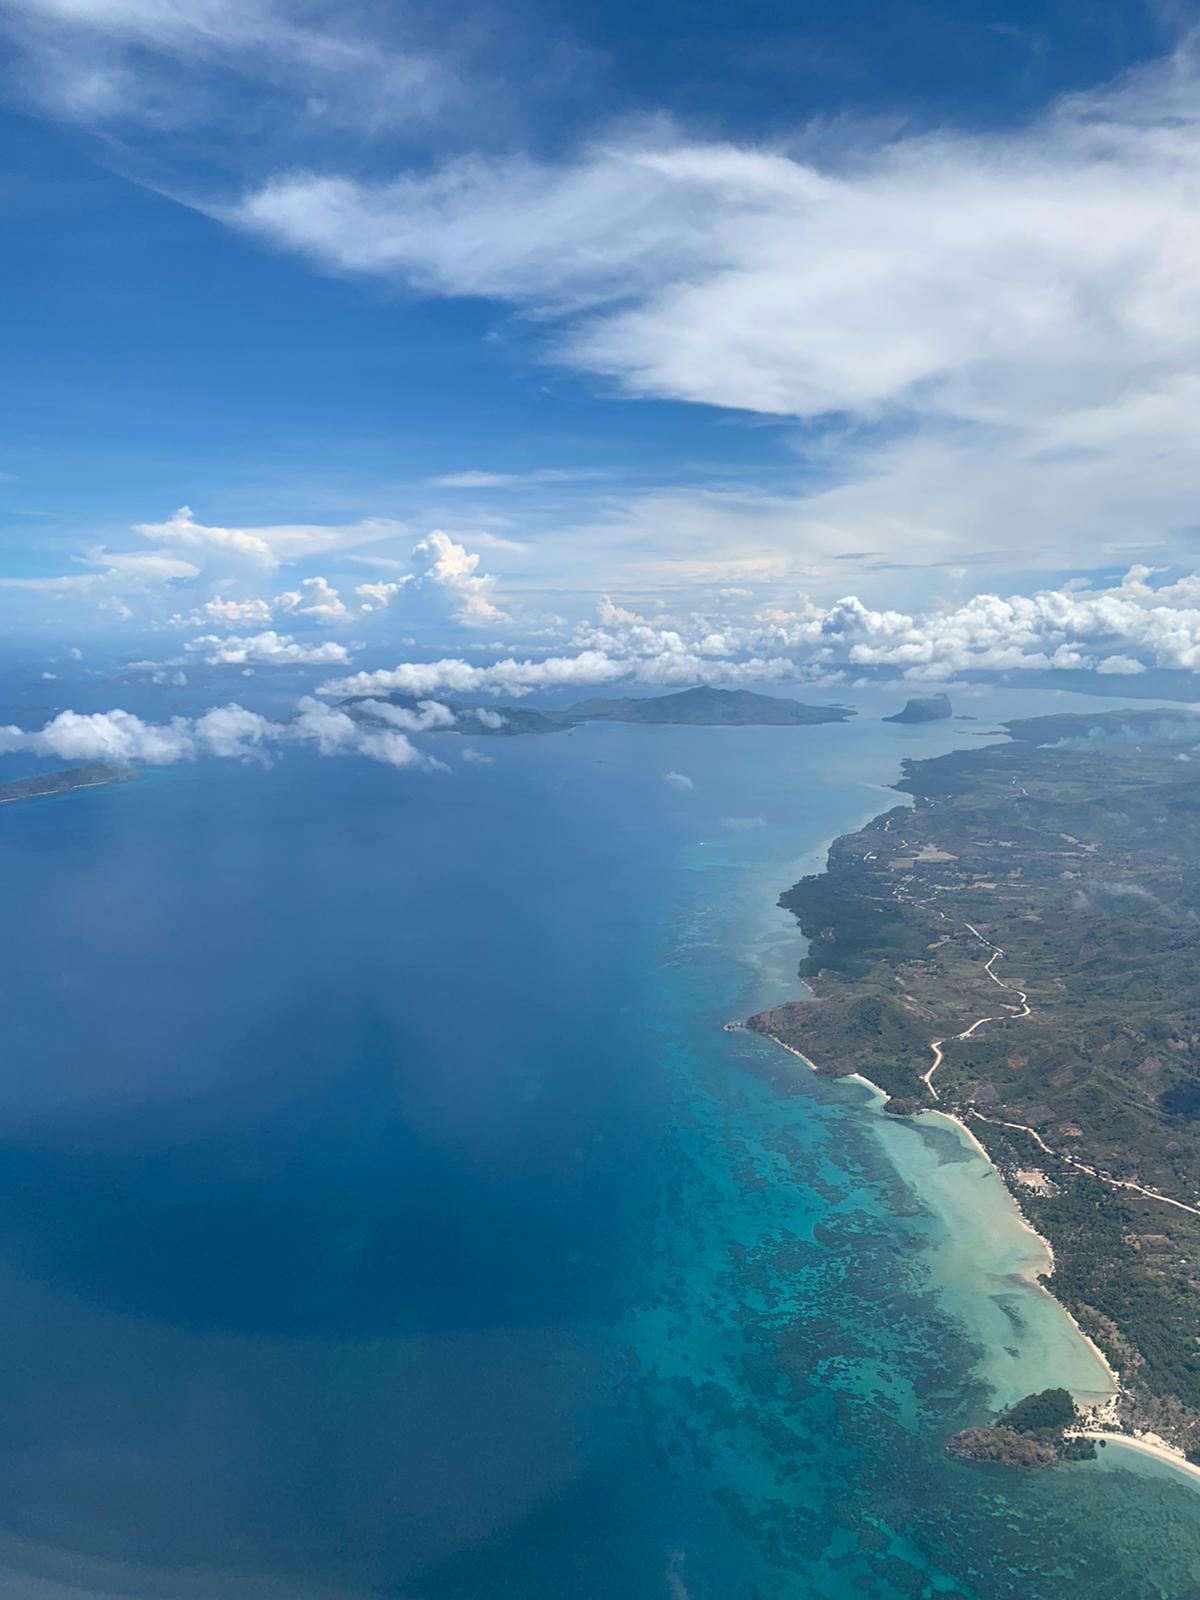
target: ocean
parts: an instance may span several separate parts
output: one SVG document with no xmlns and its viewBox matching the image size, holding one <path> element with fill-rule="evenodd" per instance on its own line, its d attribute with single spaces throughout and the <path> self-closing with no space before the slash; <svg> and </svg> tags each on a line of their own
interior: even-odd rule
<svg viewBox="0 0 1200 1600">
<path fill-rule="evenodd" d="M 864 1085 L 816 1078 L 774 1045 L 721 1024 L 796 991 L 802 940 L 774 900 L 836 836 L 890 806 L 901 759 L 977 742 L 998 716 L 1097 705 L 1068 695 L 972 691 L 955 702 L 979 721 L 906 728 L 878 721 L 897 696 L 855 692 L 861 715 L 841 727 L 720 729 L 589 726 L 561 736 L 477 742 L 488 763 L 463 764 L 453 735 L 433 746 L 453 772 L 424 775 L 292 753 L 272 768 L 207 761 L 0 812 L 0 986 L 6 1038 L 0 1081 L 0 1596 L 31 1600 L 119 1594 L 161 1600 L 889 1600 L 903 1596 L 1144 1600 L 1200 1596 L 1200 1495 L 1177 1474 L 1110 1448 L 1101 1461 L 1025 1475 L 946 1459 L 945 1434 L 1050 1381 L 1102 1386 L 1102 1374 L 1057 1307 L 1028 1279 L 1038 1254 L 993 1174 L 947 1123 L 885 1123 Z"/>
</svg>

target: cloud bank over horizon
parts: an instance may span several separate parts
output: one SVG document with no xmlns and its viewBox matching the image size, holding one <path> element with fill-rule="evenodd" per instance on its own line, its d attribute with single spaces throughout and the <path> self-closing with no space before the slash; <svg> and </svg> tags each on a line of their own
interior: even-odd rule
<svg viewBox="0 0 1200 1600">
<path fill-rule="evenodd" d="M 0 571 L 3 616 L 130 637 L 150 673 L 309 673 L 322 692 L 530 694 L 578 685 L 846 681 L 867 670 L 938 681 L 976 672 L 1075 670 L 1122 678 L 1200 668 L 1200 602 L 1195 575 L 1200 409 L 1200 49 L 1194 36 L 1087 89 L 1054 87 L 999 116 L 822 115 L 789 96 L 756 123 L 728 111 L 701 124 L 669 101 L 596 101 L 551 126 L 466 113 L 484 81 L 481 51 L 408 8 L 215 0 L 0 0 L 9 98 L 111 157 L 108 177 L 180 251 L 144 265 L 172 288 L 184 259 L 202 272 L 157 313 L 182 341 L 213 262 L 228 274 L 229 304 L 183 348 L 173 388 L 153 389 L 160 352 L 140 345 L 98 371 L 140 374 L 117 421 L 133 444 L 106 479 L 92 419 L 81 428 L 84 489 L 68 513 L 51 488 L 0 472 L 18 530 Z M 112 307 L 126 261 L 95 292 Z M 116 318 L 126 344 L 141 325 Z"/>
</svg>

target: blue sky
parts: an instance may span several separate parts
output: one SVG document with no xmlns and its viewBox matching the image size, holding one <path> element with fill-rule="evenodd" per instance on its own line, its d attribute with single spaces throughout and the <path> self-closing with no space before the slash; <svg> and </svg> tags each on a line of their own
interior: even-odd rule
<svg viewBox="0 0 1200 1600">
<path fill-rule="evenodd" d="M 1194 588 L 1200 347 L 1197 75 L 1189 9 L 1165 4 L 846 5 L 524 2 L 503 7 L 156 0 L 2 0 L 6 245 L 0 264 L 6 363 L 0 455 L 0 611 L 10 638 L 66 644 L 94 637 L 173 676 L 204 666 L 263 671 L 275 661 L 381 672 L 427 657 L 655 661 L 646 682 L 752 674 L 833 678 L 856 664 L 943 678 L 971 666 L 1194 667 L 1200 643 Z"/>
</svg>

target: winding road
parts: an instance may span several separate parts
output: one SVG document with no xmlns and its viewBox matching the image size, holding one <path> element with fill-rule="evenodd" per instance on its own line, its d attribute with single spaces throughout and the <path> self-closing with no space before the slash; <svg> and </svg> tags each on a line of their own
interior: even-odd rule
<svg viewBox="0 0 1200 1600">
<path fill-rule="evenodd" d="M 986 1116 L 972 1107 L 964 1107 L 963 1114 L 981 1122 L 1026 1133 L 1044 1153 L 1068 1166 L 1112 1187 L 1120 1188 L 1200 1217 L 1200 1206 L 1184 1202 L 1130 1180 L 1114 1177 L 1070 1155 L 1050 1147 L 1037 1130 L 1027 1125 Z M 992 964 L 1005 955 L 1003 949 L 990 941 L 972 924 L 964 921 L 964 926 L 992 952 L 984 966 L 984 971 L 1000 987 L 1018 996 L 1020 1005 L 1004 1004 L 1012 1016 L 1003 1020 L 1019 1020 L 1032 1015 L 1027 993 L 997 977 Z M 943 1045 L 968 1039 L 985 1023 L 1000 1019 L 995 1014 L 977 1018 L 968 1028 L 953 1036 L 931 1041 L 932 1063 L 922 1078 L 934 1101 L 942 1099 L 932 1080 L 944 1060 Z"/>
<path fill-rule="evenodd" d="M 1016 1020 L 1029 1016 L 1031 1012 L 1026 992 L 1001 980 L 992 969 L 995 961 L 1004 955 L 1003 949 L 993 944 L 970 923 L 965 922 L 964 926 L 982 943 L 993 952 L 983 967 L 989 978 L 1000 987 L 1017 995 L 1020 1003 L 1015 1006 L 1004 1003 L 1013 1016 L 1007 1020 Z M 934 1059 L 922 1079 L 934 1100 L 940 1100 L 941 1096 L 933 1083 L 933 1078 L 944 1060 L 943 1047 L 947 1042 L 955 1042 L 969 1039 L 985 1023 L 1000 1019 L 995 1015 L 986 1015 L 977 1019 L 966 1029 L 948 1039 L 944 1038 L 930 1042 Z"/>
</svg>

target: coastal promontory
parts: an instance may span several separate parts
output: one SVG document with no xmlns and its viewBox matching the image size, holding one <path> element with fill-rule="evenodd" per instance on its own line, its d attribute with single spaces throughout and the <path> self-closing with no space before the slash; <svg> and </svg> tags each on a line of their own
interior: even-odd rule
<svg viewBox="0 0 1200 1600">
<path fill-rule="evenodd" d="M 919 724 L 950 719 L 952 715 L 952 704 L 945 692 L 930 696 L 909 698 L 902 710 L 882 719 L 886 722 L 905 724 Z"/>
<path fill-rule="evenodd" d="M 748 1021 L 829 1075 L 861 1074 L 882 1088 L 895 1115 L 940 1110 L 962 1121 L 990 1155 L 1026 1218 L 1053 1248 L 1053 1269 L 1045 1281 L 1120 1374 L 1119 1426 L 1159 1435 L 1196 1460 L 1200 1452 L 1200 1012 L 1195 977 L 1200 960 L 1200 812 L 1191 753 L 1200 747 L 1200 716 L 1156 709 L 1048 716 L 1009 723 L 1009 740 L 906 763 L 898 788 L 912 798 L 832 844 L 825 871 L 805 878 L 781 896 L 809 943 L 799 971 L 812 997 L 780 1004 Z"/>
</svg>

